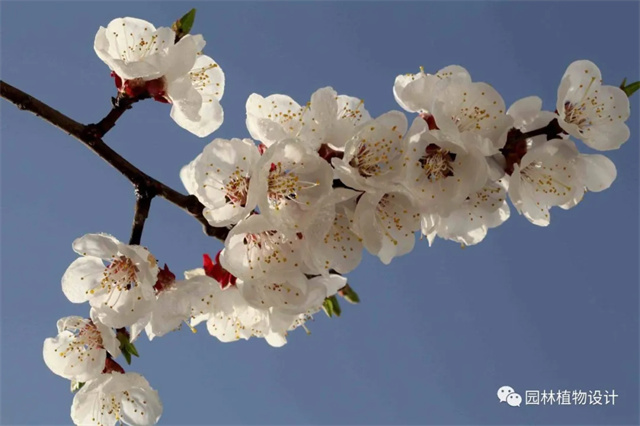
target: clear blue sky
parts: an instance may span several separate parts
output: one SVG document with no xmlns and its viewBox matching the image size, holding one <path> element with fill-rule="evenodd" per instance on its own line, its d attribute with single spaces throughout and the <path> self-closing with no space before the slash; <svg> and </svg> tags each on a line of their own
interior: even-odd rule
<svg viewBox="0 0 640 426">
<path fill-rule="evenodd" d="M 385 266 L 368 254 L 348 278 L 363 300 L 359 306 L 343 306 L 343 316 L 337 320 L 318 314 L 308 337 L 301 329 L 291 334 L 286 347 L 274 350 L 260 339 L 223 345 L 202 330 L 195 336 L 185 329 L 149 343 L 144 336 L 138 345 L 141 356 L 127 370 L 143 373 L 165 402 L 164 424 L 639 424 L 638 204 L 638 97 L 632 98 L 631 138 L 621 149 L 608 154 L 618 167 L 618 177 L 611 190 L 587 195 L 583 203 L 571 211 L 553 209 L 550 227 L 538 228 L 512 210 L 512 218 L 479 245 L 463 250 L 456 244 L 438 239 L 431 249 L 423 240 L 413 252 Z M 391 89 L 396 74 L 418 71 L 420 65 L 432 72 L 452 63 L 466 66 L 474 80 L 490 82 L 509 104 L 530 94 L 542 97 L 546 109 L 554 109 L 557 86 L 567 66 L 576 59 L 590 59 L 600 67 L 606 84 L 619 84 L 623 77 L 639 78 L 639 6 L 637 2 L 348 2 L 261 3 L 247 2 L 21 2 L 1 2 L 1 78 L 84 123 L 95 122 L 108 112 L 115 90 L 108 70 L 92 50 L 97 28 L 120 16 L 134 16 L 165 26 L 195 5 L 198 11 L 194 32 L 203 34 L 208 43 L 204 51 L 218 62 L 226 74 L 225 121 L 214 137 L 247 137 L 244 104 L 250 93 L 285 93 L 302 103 L 318 88 L 331 85 L 340 93 L 362 97 L 373 117 L 396 108 Z M 55 321 L 67 315 L 88 315 L 88 305 L 71 305 L 61 292 L 60 277 L 76 256 L 70 245 L 75 238 L 89 232 L 109 232 L 125 242 L 129 236 L 134 198 L 130 184 L 81 144 L 37 118 L 1 100 L 1 225 L 1 424 L 68 424 L 72 398 L 67 381 L 49 372 L 41 357 L 43 339 L 56 334 Z M 151 175 L 182 190 L 177 172 L 211 140 L 194 137 L 171 122 L 168 106 L 148 101 L 134 106 L 105 138 L 109 144 Z M 196 221 L 160 198 L 154 201 L 142 242 L 175 272 L 199 266 L 203 252 L 214 254 L 222 245 L 205 237 Z M 516 409 L 497 402 L 496 390 L 506 384 L 523 394 L 526 389 L 616 390 L 616 406 L 550 407 L 522 406 Z"/>
</svg>

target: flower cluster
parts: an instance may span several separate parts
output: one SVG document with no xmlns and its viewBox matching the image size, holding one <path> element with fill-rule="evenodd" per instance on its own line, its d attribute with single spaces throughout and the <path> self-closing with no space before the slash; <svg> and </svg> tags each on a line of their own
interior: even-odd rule
<svg viewBox="0 0 640 426">
<path fill-rule="evenodd" d="M 81 388 L 75 395 L 71 411 L 72 420 L 77 424 L 114 425 L 118 422 L 134 425 L 154 425 L 161 416 L 162 408 L 158 395 L 143 377 L 135 373 L 126 373 L 114 359 L 124 351 L 133 351 L 125 327 L 133 325 L 157 310 L 159 306 L 154 288 L 158 274 L 158 269 L 155 258 L 143 247 L 123 244 L 113 237 L 105 234 L 88 234 L 74 241 L 73 248 L 81 256 L 68 267 L 62 279 L 62 291 L 72 303 L 90 302 L 90 318 L 73 316 L 60 319 L 57 324 L 59 334 L 55 337 L 46 339 L 43 348 L 44 361 L 54 373 L 72 381 L 72 389 Z"/>
<path fill-rule="evenodd" d="M 44 341 L 44 361 L 53 372 L 69 380 L 77 391 L 70 414 L 75 424 L 155 424 L 163 411 L 156 391 L 138 374 L 128 373 L 113 359 L 138 355 L 133 343 L 144 330 L 150 340 L 187 325 L 192 331 L 203 322 L 210 334 L 224 343 L 256 337 L 275 347 L 284 345 L 289 332 L 304 325 L 318 311 L 336 312 L 336 293 L 356 301 L 344 275 L 358 267 L 365 249 L 386 264 L 414 249 L 416 231 L 432 243 L 436 237 L 474 246 L 511 216 L 507 200 L 534 225 L 548 226 L 552 206 L 568 209 L 580 203 L 585 193 L 606 190 L 616 178 L 616 166 L 604 155 L 580 153 L 572 136 L 599 152 L 619 148 L 628 138 L 629 101 L 621 88 L 602 85 L 600 71 L 593 63 L 584 60 L 571 63 L 561 81 L 555 111 L 543 111 L 540 97 L 523 98 L 507 108 L 501 95 L 489 84 L 473 81 L 467 70 L 454 64 L 436 72 L 399 75 L 392 91 L 400 108 L 415 115 L 410 124 L 404 112 L 393 110 L 373 118 L 360 98 L 339 94 L 329 86 L 315 91 L 308 102 L 300 104 L 285 94 L 251 95 L 246 102 L 246 125 L 251 138 L 215 139 L 179 173 L 185 188 L 203 204 L 202 214 L 211 226 L 229 230 L 223 247 L 213 259 L 205 254 L 202 268 L 184 271 L 184 279 L 178 281 L 166 264 L 160 269 L 154 256 L 139 244 L 124 244 L 107 234 L 88 234 L 74 241 L 73 250 L 81 256 L 71 263 L 62 279 L 62 291 L 72 303 L 90 303 L 90 318 L 68 317 L 58 320 L 58 335 Z M 202 36 L 184 34 L 134 18 L 120 18 L 98 31 L 94 45 L 96 53 L 111 68 L 120 97 L 135 99 L 151 98 L 172 104 L 171 116 L 179 125 L 199 136 L 208 136 L 222 124 L 223 114 L 219 102 L 224 89 L 224 75 L 213 59 L 200 53 L 205 44 Z"/>
</svg>

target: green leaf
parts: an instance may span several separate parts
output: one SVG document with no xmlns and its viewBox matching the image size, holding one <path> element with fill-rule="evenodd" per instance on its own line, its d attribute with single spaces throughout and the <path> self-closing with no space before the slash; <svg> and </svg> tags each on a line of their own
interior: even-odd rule
<svg viewBox="0 0 640 426">
<path fill-rule="evenodd" d="M 128 350 L 124 349 L 126 350 L 122 350 L 122 354 L 124 357 L 128 365 L 129 364 L 130 366 L 131 362 L 131 355 Z"/>
<path fill-rule="evenodd" d="M 181 18 L 175 22 L 172 26 L 172 30 L 176 33 L 176 42 L 182 38 L 190 32 L 193 26 L 195 18 L 196 12 L 196 8 L 192 9 Z"/>
<path fill-rule="evenodd" d="M 331 300 L 327 298 L 324 301 L 322 306 L 324 311 L 327 315 L 327 316 L 332 317 L 333 315 L 333 304 Z"/>
<path fill-rule="evenodd" d="M 623 87 L 622 88 L 622 89 L 628 97 L 631 97 L 634 93 L 640 89 L 640 81 L 636 81 L 636 82 L 630 84 Z"/>
<path fill-rule="evenodd" d="M 341 308 L 338 301 L 337 297 L 334 295 L 329 298 L 330 300 L 331 298 L 333 305 L 333 311 L 335 315 L 339 317 L 341 314 Z"/>
<path fill-rule="evenodd" d="M 339 294 L 346 300 L 350 303 L 354 304 L 358 304 L 360 301 L 360 299 L 357 293 L 347 284 L 343 288 L 339 290 Z"/>
<path fill-rule="evenodd" d="M 139 357 L 139 354 L 134 344 L 129 342 L 127 344 L 127 348 L 128 352 L 137 357 Z"/>
<path fill-rule="evenodd" d="M 627 78 L 625 77 L 622 82 L 620 86 L 618 87 L 623 90 L 624 90 L 624 88 L 626 84 Z"/>
</svg>

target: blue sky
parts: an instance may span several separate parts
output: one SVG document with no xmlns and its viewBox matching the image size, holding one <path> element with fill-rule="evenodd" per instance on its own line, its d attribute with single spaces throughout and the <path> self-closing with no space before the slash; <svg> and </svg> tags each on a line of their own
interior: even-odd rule
<svg viewBox="0 0 640 426">
<path fill-rule="evenodd" d="M 618 150 L 606 154 L 617 164 L 618 178 L 607 192 L 590 194 L 572 211 L 552 210 L 550 227 L 538 228 L 512 210 L 512 217 L 479 245 L 462 250 L 457 244 L 438 239 L 432 248 L 422 240 L 411 253 L 385 266 L 369 254 L 348 278 L 363 300 L 358 306 L 343 305 L 343 316 L 335 320 L 318 313 L 308 336 L 300 329 L 291 334 L 287 346 L 275 350 L 259 339 L 223 345 L 202 330 L 195 335 L 185 329 L 149 343 L 144 336 L 137 345 L 141 356 L 125 369 L 142 373 L 159 392 L 165 407 L 162 424 L 638 424 L 639 295 L 638 250 L 638 95 L 631 99 L 630 140 Z M 475 81 L 490 82 L 509 104 L 524 96 L 540 95 L 546 109 L 554 109 L 557 86 L 567 66 L 576 59 L 590 59 L 600 67 L 606 84 L 619 84 L 623 77 L 639 80 L 639 6 L 637 2 L 179 2 L 22 2 L 1 2 L 1 78 L 82 122 L 96 122 L 108 112 L 115 90 L 107 68 L 92 51 L 95 32 L 115 17 L 132 16 L 149 20 L 157 26 L 168 25 L 193 6 L 198 9 L 194 31 L 207 39 L 206 53 L 218 62 L 226 74 L 224 125 L 210 138 L 200 139 L 179 128 L 169 117 L 169 106 L 149 101 L 135 105 L 106 137 L 106 142 L 147 173 L 182 191 L 178 172 L 214 137 L 250 137 L 244 125 L 246 98 L 252 93 L 284 93 L 303 103 L 319 87 L 332 86 L 340 93 L 361 97 L 372 116 L 397 108 L 391 91 L 395 75 L 417 71 L 421 64 L 431 73 L 451 63 L 466 66 Z M 44 122 L 1 101 L 1 321 L 0 424 L 68 424 L 72 398 L 67 381 L 50 372 L 42 360 L 42 340 L 56 334 L 55 322 L 66 315 L 87 315 L 89 306 L 70 304 L 61 292 L 60 277 L 76 256 L 70 242 L 88 232 L 108 232 L 125 242 L 129 236 L 135 196 L 129 183 L 78 142 Z M 215 253 L 222 245 L 203 236 L 198 223 L 162 199 L 155 199 L 142 241 L 159 259 L 178 272 L 200 266 L 202 253 Z M 523 395 L 525 390 L 616 390 L 616 406 L 507 406 L 498 402 L 495 391 L 507 384 Z"/>
</svg>

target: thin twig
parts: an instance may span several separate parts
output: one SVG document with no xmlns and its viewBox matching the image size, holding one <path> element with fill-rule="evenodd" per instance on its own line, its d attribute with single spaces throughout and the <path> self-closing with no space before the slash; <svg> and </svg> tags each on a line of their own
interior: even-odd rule
<svg viewBox="0 0 640 426">
<path fill-rule="evenodd" d="M 168 186 L 144 173 L 107 145 L 101 138 L 100 134 L 102 130 L 96 125 L 83 125 L 56 110 L 28 94 L 0 80 L 0 96 L 15 104 L 20 109 L 30 111 L 61 130 L 80 141 L 105 161 L 121 173 L 137 188 L 144 187 L 186 211 L 203 225 L 203 229 L 206 234 L 224 241 L 229 231 L 228 228 L 212 227 L 203 216 L 204 207 L 195 196 L 182 194 Z"/>
</svg>

